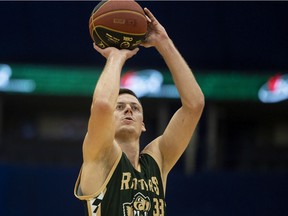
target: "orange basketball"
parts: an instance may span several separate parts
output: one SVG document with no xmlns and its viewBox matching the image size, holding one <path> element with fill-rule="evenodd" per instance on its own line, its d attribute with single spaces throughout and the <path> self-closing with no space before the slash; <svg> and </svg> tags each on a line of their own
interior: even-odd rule
<svg viewBox="0 0 288 216">
<path fill-rule="evenodd" d="M 131 50 L 135 48 L 145 39 L 145 35 L 147 30 L 147 22 L 145 14 L 143 9 L 138 3 L 133 0 L 109 0 L 107 1 L 102 1 L 97 5 L 92 12 L 89 21 L 89 28 L 91 37 L 97 46 L 101 48 L 111 47 L 115 47 L 119 49 L 129 49 Z"/>
</svg>

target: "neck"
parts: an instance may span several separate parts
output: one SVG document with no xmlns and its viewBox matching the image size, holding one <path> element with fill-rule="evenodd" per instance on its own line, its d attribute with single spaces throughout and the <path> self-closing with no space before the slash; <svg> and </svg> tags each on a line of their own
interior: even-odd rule
<svg viewBox="0 0 288 216">
<path fill-rule="evenodd" d="M 140 171 L 139 161 L 139 157 L 140 147 L 139 140 L 133 141 L 129 141 L 127 140 L 123 142 L 119 141 L 121 140 L 116 140 L 116 141 L 119 145 L 122 150 L 127 156 L 129 160 L 133 166 L 136 170 Z"/>
</svg>

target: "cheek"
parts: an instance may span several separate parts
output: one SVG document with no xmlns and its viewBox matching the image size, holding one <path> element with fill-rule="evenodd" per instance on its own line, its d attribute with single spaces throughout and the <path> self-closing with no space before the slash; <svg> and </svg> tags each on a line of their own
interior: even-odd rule
<svg viewBox="0 0 288 216">
<path fill-rule="evenodd" d="M 144 118 L 143 120 L 143 115 L 141 114 L 140 113 L 137 117 L 138 121 L 143 122 Z"/>
<path fill-rule="evenodd" d="M 120 118 L 119 114 L 115 111 L 114 114 L 114 119 L 116 123 Z"/>
</svg>

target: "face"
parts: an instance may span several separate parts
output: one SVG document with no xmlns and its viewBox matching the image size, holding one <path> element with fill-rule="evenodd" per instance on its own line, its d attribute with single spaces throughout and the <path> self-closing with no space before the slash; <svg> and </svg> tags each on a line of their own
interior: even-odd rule
<svg viewBox="0 0 288 216">
<path fill-rule="evenodd" d="M 143 110 L 141 105 L 139 101 L 133 95 L 127 94 L 122 94 L 118 96 L 116 107 L 114 112 L 116 125 L 116 133 L 120 131 L 124 131 L 130 133 L 136 133 L 139 137 L 141 133 L 141 132 L 145 131 L 145 127 L 143 121 Z"/>
</svg>

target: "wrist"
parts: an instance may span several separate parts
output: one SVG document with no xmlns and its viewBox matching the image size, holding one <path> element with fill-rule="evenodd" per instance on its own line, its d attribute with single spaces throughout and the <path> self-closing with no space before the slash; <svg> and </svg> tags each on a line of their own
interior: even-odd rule
<svg viewBox="0 0 288 216">
<path fill-rule="evenodd" d="M 168 53 L 170 53 L 174 48 L 175 50 L 175 47 L 173 42 L 170 38 L 166 38 L 162 40 L 161 40 L 157 46 L 155 46 L 159 53 L 163 55 L 163 54 Z"/>
<path fill-rule="evenodd" d="M 124 56 L 120 54 L 112 53 L 108 56 L 107 60 L 107 64 L 108 63 L 115 65 L 123 66 L 126 60 L 125 56 Z"/>
</svg>

